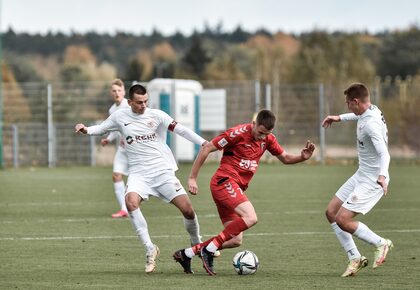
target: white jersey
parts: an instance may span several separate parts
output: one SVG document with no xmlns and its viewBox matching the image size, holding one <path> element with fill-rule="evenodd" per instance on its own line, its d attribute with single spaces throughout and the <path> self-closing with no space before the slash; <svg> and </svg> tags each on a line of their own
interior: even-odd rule
<svg viewBox="0 0 420 290">
<path fill-rule="evenodd" d="M 389 173 L 388 171 L 390 158 L 388 150 L 388 130 L 382 113 L 376 106 L 372 105 L 361 115 L 357 117 L 354 113 L 340 115 L 340 119 L 343 121 L 353 120 L 357 120 L 357 142 L 359 166 L 359 171 L 365 175 L 375 183 L 379 175 L 384 175 L 389 183 Z"/>
<path fill-rule="evenodd" d="M 113 131 L 111 132 L 110 132 L 106 139 L 111 142 L 114 140 L 117 140 L 117 144 L 119 144 L 119 150 L 124 150 L 125 144 L 124 139 L 121 138 L 121 134 L 117 131 Z M 126 98 L 123 98 L 119 105 L 118 105 L 115 103 L 110 107 L 108 111 L 110 115 L 119 109 L 130 108 L 128 101 Z"/>
<path fill-rule="evenodd" d="M 167 114 L 160 110 L 147 108 L 143 114 L 134 113 L 131 108 L 127 108 L 118 110 L 112 114 L 103 122 L 99 125 L 88 127 L 88 135 L 101 135 L 111 131 L 119 131 L 126 142 L 126 150 L 128 158 L 129 168 L 129 173 L 140 173 L 145 177 L 152 177 L 162 173 L 162 171 L 176 171 L 178 168 L 174 157 L 166 142 L 168 127 L 174 120 Z"/>
</svg>

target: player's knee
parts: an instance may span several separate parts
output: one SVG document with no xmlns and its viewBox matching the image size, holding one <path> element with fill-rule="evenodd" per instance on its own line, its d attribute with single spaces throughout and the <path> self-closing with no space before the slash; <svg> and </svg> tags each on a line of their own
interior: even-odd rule
<svg viewBox="0 0 420 290">
<path fill-rule="evenodd" d="M 130 212 L 136 210 L 138 208 L 138 204 L 135 203 L 131 201 L 127 201 L 126 199 L 126 206 L 129 212 L 130 210 Z"/>
<path fill-rule="evenodd" d="M 252 225 L 256 225 L 258 223 L 258 219 L 257 216 L 254 216 L 251 220 Z"/>
<path fill-rule="evenodd" d="M 347 219 L 344 217 L 340 215 L 337 215 L 335 218 L 335 220 L 338 226 L 343 230 L 347 231 Z"/>
<path fill-rule="evenodd" d="M 138 198 L 132 195 L 128 194 L 127 194 L 125 198 L 126 208 L 127 206 L 128 211 L 131 211 L 136 210 L 139 206 L 139 202 Z"/>
<path fill-rule="evenodd" d="M 250 215 L 252 216 L 247 216 L 244 220 L 248 227 L 251 227 L 255 225 L 256 223 L 257 225 L 258 219 L 256 215 Z"/>
<path fill-rule="evenodd" d="M 325 212 L 326 217 L 329 222 L 331 223 L 335 221 L 335 219 L 336 213 L 331 210 L 332 209 L 327 208 Z"/>
<path fill-rule="evenodd" d="M 193 208 L 191 207 L 189 207 L 185 209 L 182 212 L 183 216 L 187 219 L 191 220 L 195 218 L 195 212 Z"/>
</svg>

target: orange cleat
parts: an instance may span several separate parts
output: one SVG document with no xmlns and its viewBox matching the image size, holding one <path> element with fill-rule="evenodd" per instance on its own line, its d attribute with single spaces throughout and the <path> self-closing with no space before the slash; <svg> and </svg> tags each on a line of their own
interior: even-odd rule
<svg viewBox="0 0 420 290">
<path fill-rule="evenodd" d="M 128 213 L 126 211 L 122 210 L 119 211 L 111 215 L 113 219 L 114 218 L 121 218 L 128 217 Z"/>
</svg>

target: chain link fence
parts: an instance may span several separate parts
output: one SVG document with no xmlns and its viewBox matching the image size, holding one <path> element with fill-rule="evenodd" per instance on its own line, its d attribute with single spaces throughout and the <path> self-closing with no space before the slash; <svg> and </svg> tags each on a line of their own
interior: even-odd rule
<svg viewBox="0 0 420 290">
<path fill-rule="evenodd" d="M 74 134 L 73 130 L 75 123 L 96 124 L 107 117 L 109 108 L 113 103 L 109 93 L 109 82 L 100 82 L 58 83 L 27 83 L 3 84 L 4 109 L 3 142 L 3 156 L 5 166 L 50 166 L 112 164 L 113 150 L 102 148 L 99 144 L 100 137 L 81 137 Z M 264 84 L 254 81 L 201 81 L 204 89 L 224 89 L 226 93 L 226 127 L 251 121 L 255 112 L 262 108 L 269 108 L 277 115 L 278 121 L 274 133 L 288 151 L 298 152 L 308 139 L 312 140 L 318 147 L 315 160 L 322 162 L 339 158 L 356 157 L 355 124 L 338 124 L 327 130 L 320 128 L 321 121 L 327 114 L 339 114 L 347 111 L 343 93 L 345 86 L 336 86 L 320 84 L 293 84 L 276 85 Z M 420 82 L 378 83 L 370 85 L 372 101 L 380 107 L 386 118 L 390 135 L 390 147 L 392 158 L 411 160 L 418 160 L 420 149 Z M 202 132 L 204 137 L 210 139 L 220 132 Z"/>
</svg>

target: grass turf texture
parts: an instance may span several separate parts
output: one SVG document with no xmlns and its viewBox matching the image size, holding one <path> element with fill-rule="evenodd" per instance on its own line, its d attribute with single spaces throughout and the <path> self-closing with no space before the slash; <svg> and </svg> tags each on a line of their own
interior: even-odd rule
<svg viewBox="0 0 420 290">
<path fill-rule="evenodd" d="M 359 218 L 377 233 L 393 240 L 395 247 L 384 266 L 376 270 L 371 269 L 374 248 L 356 239 L 360 252 L 369 258 L 370 264 L 354 278 L 340 278 L 341 273 L 345 270 L 347 259 L 324 216 L 325 207 L 336 190 L 356 169 L 352 166 L 315 166 L 300 165 L 290 166 L 261 164 L 247 192 L 257 211 L 259 223 L 245 233 L 244 242 L 240 248 L 224 250 L 221 257 L 215 260 L 217 277 L 208 277 L 197 257 L 193 261 L 194 275 L 186 275 L 170 256 L 175 250 L 188 246 L 188 237 L 183 227 L 181 215 L 175 207 L 154 199 L 144 204 L 142 210 L 148 222 L 152 239 L 161 249 L 157 271 L 152 274 L 144 274 L 145 255 L 127 219 L 113 219 L 109 216 L 118 209 L 113 191 L 110 168 L 59 168 L 11 169 L 0 171 L 0 289 L 193 289 L 418 289 L 420 285 L 420 225 L 420 204 L 419 185 L 420 167 L 396 165 L 390 167 L 392 179 L 388 194 L 368 215 Z M 200 177 L 200 194 L 191 198 L 196 209 L 204 238 L 217 234 L 222 228 L 207 186 L 217 164 L 208 164 L 203 167 Z M 246 248 L 256 252 L 262 266 L 254 276 L 240 276 L 236 274 L 230 262 L 235 253 Z M 181 165 L 178 176 L 185 186 L 190 164 Z"/>
</svg>

